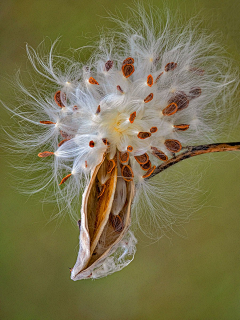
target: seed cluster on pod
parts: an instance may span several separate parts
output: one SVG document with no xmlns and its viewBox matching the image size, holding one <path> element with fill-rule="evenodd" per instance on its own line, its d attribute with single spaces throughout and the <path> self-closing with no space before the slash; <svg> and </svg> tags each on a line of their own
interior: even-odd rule
<svg viewBox="0 0 240 320">
<path fill-rule="evenodd" d="M 64 183 L 72 174 L 77 174 L 81 171 L 88 172 L 98 165 L 104 154 L 108 154 L 110 173 L 116 164 L 114 158 L 117 151 L 121 167 L 121 175 L 125 181 L 133 180 L 134 176 L 145 179 L 150 176 L 156 167 L 148 156 L 153 156 L 162 162 L 182 149 L 181 140 L 185 141 L 183 133 L 192 126 L 194 131 L 193 120 L 186 113 L 186 121 L 184 121 L 184 111 L 191 105 L 191 101 L 200 97 L 203 90 L 198 86 L 190 86 L 187 91 L 177 90 L 172 87 L 171 81 L 176 81 L 175 70 L 182 67 L 176 62 L 169 62 L 163 67 L 159 65 L 159 57 L 150 62 L 144 76 L 139 77 L 138 68 L 142 68 L 141 64 L 135 64 L 134 57 L 127 57 L 118 68 L 119 61 L 108 60 L 103 64 L 99 79 L 94 79 L 88 71 L 89 78 L 85 76 L 85 88 L 71 85 L 56 92 L 54 96 L 55 102 L 62 112 L 57 123 L 47 120 L 41 120 L 40 123 L 47 125 L 54 125 L 60 128 L 58 148 L 54 151 L 44 151 L 39 153 L 39 157 L 46 157 L 54 155 L 59 159 L 68 161 L 72 159 L 72 171 L 61 180 L 60 185 Z M 204 71 L 199 69 L 194 70 L 184 70 L 185 73 L 196 74 L 196 77 L 200 77 Z M 91 107 L 86 99 L 86 94 L 90 94 Z M 166 83 L 168 83 L 170 90 L 166 93 Z"/>
</svg>

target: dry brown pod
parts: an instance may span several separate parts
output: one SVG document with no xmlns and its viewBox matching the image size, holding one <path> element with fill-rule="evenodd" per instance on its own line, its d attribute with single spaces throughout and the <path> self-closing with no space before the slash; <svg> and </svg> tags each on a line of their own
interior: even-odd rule
<svg viewBox="0 0 240 320">
<path fill-rule="evenodd" d="M 118 163 L 110 173 L 106 173 L 107 164 L 109 160 L 105 156 L 101 163 L 96 167 L 92 173 L 90 181 L 86 188 L 82 198 L 81 221 L 79 243 L 79 250 L 77 260 L 75 265 L 71 271 L 71 279 L 76 280 L 92 278 L 99 278 L 121 269 L 132 261 L 135 251 L 136 239 L 129 229 L 131 219 L 130 214 L 131 205 L 133 200 L 134 192 L 134 185 L 132 181 L 128 182 L 119 177 L 118 172 L 120 164 L 116 154 L 115 159 Z M 126 190 L 124 197 L 123 206 L 118 215 L 114 216 L 112 210 L 114 199 L 119 199 L 117 192 L 123 194 L 122 189 Z M 102 194 L 99 186 L 101 186 L 100 176 L 105 174 L 105 184 L 104 191 Z M 118 179 L 122 179 L 121 183 L 117 184 Z M 112 221 L 118 221 L 117 224 Z"/>
</svg>

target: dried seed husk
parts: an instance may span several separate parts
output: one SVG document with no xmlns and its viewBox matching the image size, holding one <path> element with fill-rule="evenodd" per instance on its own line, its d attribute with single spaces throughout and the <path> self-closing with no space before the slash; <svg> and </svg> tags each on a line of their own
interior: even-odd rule
<svg viewBox="0 0 240 320">
<path fill-rule="evenodd" d="M 86 188 L 82 198 L 81 221 L 79 252 L 76 263 L 71 272 L 71 279 L 76 280 L 85 279 L 94 277 L 93 272 L 103 264 L 109 256 L 111 254 L 119 247 L 121 241 L 128 231 L 130 224 L 130 211 L 134 193 L 134 185 L 132 181 L 126 182 L 127 194 L 126 201 L 119 215 L 122 222 L 121 232 L 114 230 L 112 222 L 111 211 L 117 184 L 119 163 L 114 168 L 110 173 L 110 177 L 105 184 L 106 186 L 104 193 L 98 198 L 99 189 L 98 186 L 98 172 L 102 166 L 105 166 L 109 159 L 105 158 L 94 170 L 89 184 Z M 119 162 L 117 154 L 114 159 L 114 160 Z"/>
</svg>

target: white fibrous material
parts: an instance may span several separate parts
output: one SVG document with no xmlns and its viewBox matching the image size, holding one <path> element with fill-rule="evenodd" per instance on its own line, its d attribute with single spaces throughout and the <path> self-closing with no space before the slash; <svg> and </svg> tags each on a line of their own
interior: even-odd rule
<svg viewBox="0 0 240 320">
<path fill-rule="evenodd" d="M 133 260 L 136 250 L 137 239 L 135 237 L 133 233 L 129 230 L 121 241 L 109 251 L 107 257 L 98 261 L 94 264 L 86 271 L 84 271 L 77 277 L 73 274 L 71 274 L 72 280 L 90 279 L 88 278 L 96 279 L 104 277 L 113 273 L 121 270 L 129 264 Z"/>
<path fill-rule="evenodd" d="M 141 7 L 134 11 L 129 20 L 123 21 L 113 18 L 119 29 L 101 35 L 98 44 L 92 47 L 92 53 L 88 61 L 80 61 L 62 57 L 54 53 L 54 43 L 47 57 L 27 45 L 27 54 L 34 69 L 41 77 L 40 81 L 34 79 L 31 87 L 27 89 L 19 82 L 20 90 L 24 95 L 18 108 L 13 111 L 20 126 L 20 130 L 14 138 L 18 149 L 29 160 L 30 153 L 34 153 L 33 163 L 28 167 L 28 173 L 35 176 L 28 181 L 32 191 L 41 190 L 49 185 L 54 186 L 54 195 L 59 203 L 65 203 L 64 212 L 68 211 L 76 220 L 80 218 L 75 204 L 79 202 L 79 197 L 90 181 L 92 172 L 105 159 L 95 178 L 96 197 L 92 194 L 91 199 L 100 199 L 108 187 L 109 178 L 114 167 L 116 168 L 117 181 L 112 192 L 116 192 L 108 212 L 108 228 L 112 227 L 115 232 L 128 232 L 109 252 L 102 262 L 99 252 L 99 260 L 87 269 L 87 277 L 98 278 L 124 268 L 134 257 L 136 240 L 131 232 L 124 228 L 124 220 L 121 214 L 127 200 L 127 186 L 130 180 L 135 184 L 136 192 L 132 208 L 134 215 L 133 222 L 138 221 L 141 215 L 154 217 L 153 224 L 154 228 L 164 230 L 175 223 L 179 225 L 189 217 L 178 213 L 178 208 L 168 196 L 173 190 L 157 177 L 147 180 L 152 174 L 157 166 L 175 155 L 189 145 L 212 142 L 222 136 L 224 129 L 224 116 L 232 113 L 234 92 L 238 83 L 237 76 L 232 70 L 228 59 L 223 57 L 221 47 L 216 44 L 213 37 L 198 31 L 193 21 L 182 27 L 174 16 L 167 14 L 163 17 L 158 11 L 148 14 Z M 94 227 L 92 215 L 88 212 L 89 204 L 86 208 L 86 222 Z M 163 207 L 165 203 L 170 204 L 172 211 Z M 94 237 L 99 238 L 104 225 Z M 190 199 L 192 190 L 187 191 Z M 37 152 L 41 159 L 36 160 Z M 91 229 L 87 235 L 91 238 Z M 83 277 L 84 270 L 78 276 Z M 94 219 L 99 219 L 95 213 Z"/>
</svg>

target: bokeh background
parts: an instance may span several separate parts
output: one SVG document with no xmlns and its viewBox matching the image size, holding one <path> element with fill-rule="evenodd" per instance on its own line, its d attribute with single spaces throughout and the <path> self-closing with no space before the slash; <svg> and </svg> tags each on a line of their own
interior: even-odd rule
<svg viewBox="0 0 240 320">
<path fill-rule="evenodd" d="M 89 280 L 74 282 L 70 280 L 69 268 L 75 263 L 78 241 L 78 228 L 73 224 L 68 216 L 62 221 L 50 221 L 53 205 L 41 205 L 42 194 L 30 197 L 20 194 L 16 189 L 16 181 L 13 177 L 14 172 L 9 164 L 9 156 L 6 150 L 1 148 L 0 169 L 0 246 L 1 280 L 0 319 L 9 320 L 47 320 L 82 319 L 86 320 L 105 319 L 150 319 L 229 320 L 240 319 L 240 156 L 232 154 L 213 154 L 204 161 L 194 158 L 169 170 L 169 178 L 180 170 L 185 175 L 191 175 L 191 169 L 198 167 L 197 171 L 203 176 L 199 187 L 204 191 L 199 194 L 199 204 L 206 202 L 194 219 L 185 226 L 184 236 L 172 234 L 171 239 L 165 238 L 153 243 L 138 232 L 136 236 L 140 236 L 137 253 L 133 262 L 125 269 L 106 278 L 94 281 Z M 26 70 L 26 59 L 25 44 L 28 43 L 35 48 L 48 36 L 52 41 L 61 35 L 61 48 L 66 51 L 68 47 L 76 48 L 88 44 L 88 36 L 95 36 L 99 31 L 100 26 L 113 26 L 105 17 L 108 10 L 113 11 L 117 8 L 125 15 L 133 1 L 93 0 L 50 0 L 0 0 L 0 99 L 7 103 L 12 100 L 13 90 L 7 79 L 13 79 L 18 68 Z M 189 18 L 197 13 L 204 21 L 202 26 L 221 35 L 221 42 L 236 61 L 236 68 L 240 66 L 240 0 L 190 0 L 182 1 L 168 0 L 168 6 Z M 1 107 L 0 112 L 1 123 L 6 127 L 11 124 L 10 116 Z M 232 128 L 231 141 L 240 140 L 240 127 Z M 150 1 L 161 9 L 164 4 L 160 1 Z M 1 132 L 0 144 L 5 134 Z M 179 198 L 179 202 L 188 200 Z"/>
</svg>

